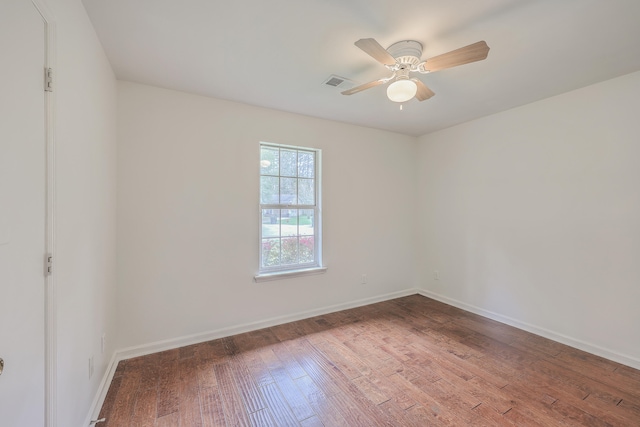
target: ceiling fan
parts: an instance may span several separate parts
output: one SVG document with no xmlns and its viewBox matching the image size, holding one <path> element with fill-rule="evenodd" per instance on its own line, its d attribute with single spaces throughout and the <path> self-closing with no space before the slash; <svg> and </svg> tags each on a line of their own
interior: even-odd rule
<svg viewBox="0 0 640 427">
<path fill-rule="evenodd" d="M 391 82 L 387 89 L 387 96 L 392 101 L 400 103 L 405 102 L 415 97 L 420 101 L 426 100 L 435 95 L 423 82 L 409 74 L 413 72 L 427 73 L 482 60 L 488 56 L 489 48 L 485 41 L 480 41 L 464 47 L 421 61 L 422 49 L 422 44 L 413 40 L 407 40 L 398 42 L 385 49 L 373 38 L 358 39 L 354 44 L 359 48 L 382 64 L 392 72 L 391 76 L 366 83 L 341 92 L 344 95 L 351 95 L 373 87 Z"/>
</svg>

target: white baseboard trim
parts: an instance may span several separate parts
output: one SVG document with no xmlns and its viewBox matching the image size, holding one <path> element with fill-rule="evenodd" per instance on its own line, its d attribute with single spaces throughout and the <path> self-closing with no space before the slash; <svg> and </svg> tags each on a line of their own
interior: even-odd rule
<svg viewBox="0 0 640 427">
<path fill-rule="evenodd" d="M 126 348 L 118 351 L 119 360 L 123 360 L 154 353 L 190 345 L 261 329 L 308 318 L 389 300 L 419 293 L 417 288 L 405 290 L 377 296 L 315 309 L 282 316 L 275 317 L 260 321 L 252 322 L 202 333 L 200 333 Z"/>
<path fill-rule="evenodd" d="M 601 357 L 629 366 L 636 369 L 640 369 L 640 360 L 631 356 L 623 354 L 577 339 L 509 317 L 442 295 L 423 289 L 419 289 L 417 293 L 424 296 L 491 319 L 546 338 Z"/>
<path fill-rule="evenodd" d="M 119 361 L 117 358 L 117 351 L 113 353 L 113 354 L 107 368 L 92 402 L 89 412 L 82 427 L 90 426 L 90 422 L 98 417 L 110 385 L 115 373 Z"/>
<path fill-rule="evenodd" d="M 274 326 L 308 318 L 372 304 L 419 293 L 419 289 L 411 288 L 405 290 L 381 295 L 296 313 L 289 315 L 274 317 L 261 321 L 251 322 L 239 325 L 196 334 L 130 347 L 115 351 L 94 398 L 88 415 L 83 427 L 88 426 L 90 421 L 98 417 L 116 369 L 119 362 L 123 360 L 208 341 Z"/>
</svg>

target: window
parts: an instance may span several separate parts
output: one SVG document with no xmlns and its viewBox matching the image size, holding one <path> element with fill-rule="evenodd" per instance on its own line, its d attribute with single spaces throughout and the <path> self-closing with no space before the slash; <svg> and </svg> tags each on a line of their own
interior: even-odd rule
<svg viewBox="0 0 640 427">
<path fill-rule="evenodd" d="M 259 274 L 256 279 L 272 276 L 279 276 L 284 273 L 301 273 L 307 271 L 322 271 L 321 256 L 321 225 L 319 168 L 320 162 L 320 150 L 308 148 L 261 143 L 260 150 L 260 262 Z"/>
</svg>

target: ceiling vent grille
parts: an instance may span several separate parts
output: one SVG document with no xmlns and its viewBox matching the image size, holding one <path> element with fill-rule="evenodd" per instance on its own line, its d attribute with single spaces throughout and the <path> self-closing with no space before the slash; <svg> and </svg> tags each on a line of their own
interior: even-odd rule
<svg viewBox="0 0 640 427">
<path fill-rule="evenodd" d="M 336 87 L 343 83 L 344 81 L 343 79 L 333 76 L 331 77 L 324 83 L 330 86 Z"/>
<path fill-rule="evenodd" d="M 335 75 L 330 75 L 323 83 L 324 85 L 336 88 L 340 88 L 342 90 L 347 89 L 353 86 L 353 82 L 345 78 Z"/>
</svg>

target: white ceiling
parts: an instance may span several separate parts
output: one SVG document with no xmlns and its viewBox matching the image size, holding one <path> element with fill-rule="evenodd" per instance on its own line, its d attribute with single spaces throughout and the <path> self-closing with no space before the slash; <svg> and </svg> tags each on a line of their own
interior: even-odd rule
<svg viewBox="0 0 640 427">
<path fill-rule="evenodd" d="M 417 136 L 490 114 L 632 72 L 640 70 L 640 0 L 267 0 L 82 0 L 118 78 L 197 94 Z M 414 39 L 424 44 L 423 60 L 484 39 L 491 49 L 486 60 L 418 77 L 437 94 L 423 103 L 413 100 L 405 104 L 403 110 L 386 98 L 385 87 L 379 86 L 348 97 L 322 83 L 332 74 L 350 79 L 359 84 L 387 76 L 389 71 L 352 44 L 358 39 L 374 37 L 384 48 L 399 40 Z"/>
</svg>

